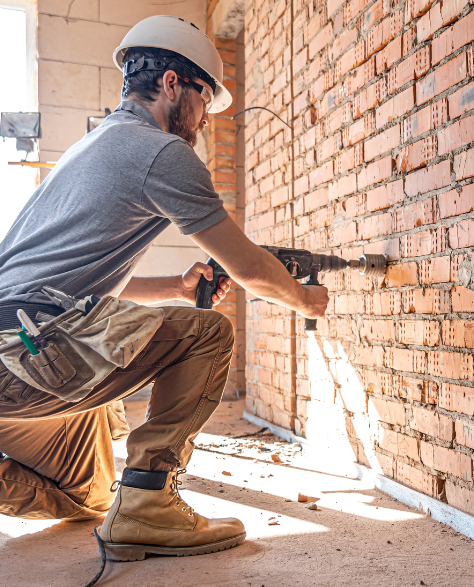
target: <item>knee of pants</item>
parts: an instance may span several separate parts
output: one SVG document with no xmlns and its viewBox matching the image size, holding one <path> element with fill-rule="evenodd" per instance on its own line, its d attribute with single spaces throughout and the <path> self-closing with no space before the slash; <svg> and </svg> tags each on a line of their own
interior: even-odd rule
<svg viewBox="0 0 474 587">
<path fill-rule="evenodd" d="M 219 324 L 222 333 L 223 341 L 223 347 L 225 350 L 229 350 L 233 349 L 234 341 L 234 328 L 231 321 L 225 316 L 219 312 L 214 310 L 207 310 L 206 315 L 205 324 L 212 325 Z"/>
</svg>

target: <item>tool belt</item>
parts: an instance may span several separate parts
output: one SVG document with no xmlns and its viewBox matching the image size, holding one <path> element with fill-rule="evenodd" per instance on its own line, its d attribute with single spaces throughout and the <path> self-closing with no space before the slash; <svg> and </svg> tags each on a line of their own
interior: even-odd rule
<svg viewBox="0 0 474 587">
<path fill-rule="evenodd" d="M 76 300 L 74 307 L 48 321 L 38 322 L 39 331 L 48 344 L 47 348 L 36 347 L 39 354 L 31 354 L 19 337 L 16 330 L 0 330 L 0 360 L 8 370 L 25 382 L 33 387 L 54 395 L 67 402 L 77 402 L 87 395 L 115 369 L 127 367 L 145 347 L 163 322 L 164 313 L 161 308 L 150 308 L 110 296 L 106 296 L 93 305 L 82 300 Z"/>
</svg>

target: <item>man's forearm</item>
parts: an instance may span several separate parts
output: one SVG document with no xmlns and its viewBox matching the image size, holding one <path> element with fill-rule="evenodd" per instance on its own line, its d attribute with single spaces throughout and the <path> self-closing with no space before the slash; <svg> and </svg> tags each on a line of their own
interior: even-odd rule
<svg viewBox="0 0 474 587">
<path fill-rule="evenodd" d="M 303 312 L 308 303 L 305 288 L 292 278 L 284 266 L 272 255 L 263 249 L 251 243 L 230 218 L 226 218 L 210 228 L 191 236 L 198 245 L 214 258 L 228 271 L 229 275 L 245 289 L 257 297 Z"/>
<path fill-rule="evenodd" d="M 181 300 L 182 288 L 180 286 L 182 279 L 180 275 L 176 276 L 142 277 L 132 277 L 124 289 L 119 296 L 119 299 L 129 300 L 139 304 L 148 305 L 174 300 Z"/>
</svg>

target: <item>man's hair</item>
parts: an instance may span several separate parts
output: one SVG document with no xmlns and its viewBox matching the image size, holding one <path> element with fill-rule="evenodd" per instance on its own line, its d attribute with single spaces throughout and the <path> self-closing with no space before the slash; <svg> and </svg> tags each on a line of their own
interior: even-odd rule
<svg viewBox="0 0 474 587">
<path fill-rule="evenodd" d="M 164 74 L 167 70 L 171 70 L 183 78 L 194 78 L 192 72 L 182 64 L 175 61 L 168 67 L 162 71 L 141 71 L 127 76 L 124 80 L 122 88 L 122 99 L 126 99 L 132 94 L 136 96 L 141 100 L 149 103 L 154 101 L 158 95 L 159 91 L 157 81 L 162 78 Z M 167 50 L 145 47 L 133 47 L 126 50 L 123 60 L 124 64 L 130 61 L 134 61 L 142 57 L 154 59 L 164 56 L 170 57 L 176 54 L 171 51 Z M 180 61 L 184 61 L 183 57 L 179 56 Z M 195 66 L 189 61 L 190 66 Z"/>
</svg>

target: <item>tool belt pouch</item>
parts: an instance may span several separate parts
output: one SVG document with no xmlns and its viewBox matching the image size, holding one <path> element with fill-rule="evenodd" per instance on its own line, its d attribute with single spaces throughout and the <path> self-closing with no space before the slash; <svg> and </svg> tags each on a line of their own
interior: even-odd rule
<svg viewBox="0 0 474 587">
<path fill-rule="evenodd" d="M 82 399 L 117 368 L 126 368 L 132 361 L 146 346 L 162 323 L 164 314 L 162 308 L 150 308 L 108 296 L 101 299 L 87 314 L 77 308 L 80 304 L 48 322 L 40 324 L 39 329 L 49 346 L 45 349 L 37 348 L 39 354 L 33 355 L 25 347 L 14 329 L 0 332 L 0 360 L 9 371 L 33 387 L 54 395 L 67 402 L 76 402 Z"/>
</svg>

